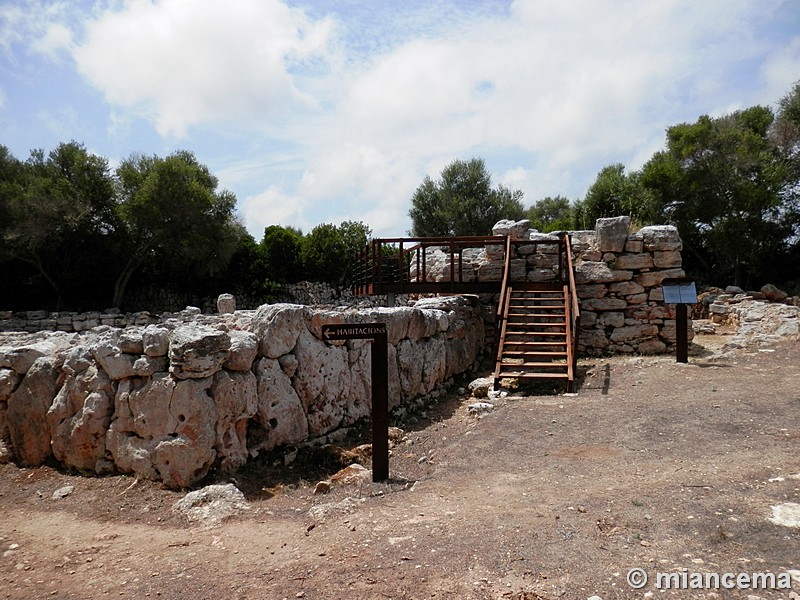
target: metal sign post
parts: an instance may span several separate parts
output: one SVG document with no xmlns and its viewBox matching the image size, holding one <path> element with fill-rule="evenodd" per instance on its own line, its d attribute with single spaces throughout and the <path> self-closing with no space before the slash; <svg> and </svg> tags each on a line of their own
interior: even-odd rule
<svg viewBox="0 0 800 600">
<path fill-rule="evenodd" d="M 388 409 L 388 365 L 387 332 L 385 323 L 370 323 L 366 324 L 330 324 L 322 326 L 322 338 L 326 341 L 356 339 L 372 339 L 371 350 L 372 423 L 372 462 L 373 482 L 385 481 L 389 479 L 389 454 L 388 431 L 389 424 Z"/>
<path fill-rule="evenodd" d="M 688 314 L 687 305 L 698 303 L 695 282 L 691 280 L 682 278 L 666 279 L 662 282 L 662 288 L 665 304 L 676 304 L 676 362 L 688 363 Z"/>
</svg>

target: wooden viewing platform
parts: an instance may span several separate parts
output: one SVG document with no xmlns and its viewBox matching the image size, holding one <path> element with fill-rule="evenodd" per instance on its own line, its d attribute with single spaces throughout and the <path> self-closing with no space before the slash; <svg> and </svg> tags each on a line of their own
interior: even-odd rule
<svg viewBox="0 0 800 600">
<path fill-rule="evenodd" d="M 502 379 L 556 379 L 565 381 L 568 392 L 572 390 L 575 376 L 577 329 L 580 309 L 576 291 L 570 236 L 565 235 L 557 239 L 513 240 L 508 236 L 481 236 L 373 239 L 356 257 L 353 270 L 353 290 L 356 295 L 431 294 L 447 295 L 485 293 L 499 294 L 496 325 L 499 333 L 495 340 L 496 356 L 494 383 L 496 388 Z M 511 261 L 515 248 L 523 246 L 557 246 L 557 268 L 550 282 L 511 281 Z M 473 264 L 465 259 L 465 250 L 491 248 L 501 266 L 494 277 L 476 273 Z M 430 256 L 435 249 L 440 251 L 433 272 Z"/>
</svg>

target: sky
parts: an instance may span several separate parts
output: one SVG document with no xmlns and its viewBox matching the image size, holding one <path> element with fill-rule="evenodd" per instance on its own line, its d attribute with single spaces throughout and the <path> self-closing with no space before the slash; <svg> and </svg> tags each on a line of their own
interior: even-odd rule
<svg viewBox="0 0 800 600">
<path fill-rule="evenodd" d="M 115 0 L 0 0 L 0 143 L 22 160 L 34 149 L 50 150 L 73 139 L 107 160 L 112 168 L 133 153 L 164 156 L 181 149 L 192 151 L 237 198 L 238 215 L 257 241 L 269 225 L 294 226 L 307 232 L 319 224 L 356 220 L 368 224 L 376 237 L 403 236 L 409 231 L 411 197 L 426 175 L 434 179 L 455 159 L 483 158 L 494 183 L 522 190 L 526 207 L 549 195 L 581 199 L 603 166 L 619 163 L 636 170 L 665 145 L 666 128 L 705 115 L 718 116 L 757 104 L 775 106 L 800 78 L 800 0 Z"/>
</svg>

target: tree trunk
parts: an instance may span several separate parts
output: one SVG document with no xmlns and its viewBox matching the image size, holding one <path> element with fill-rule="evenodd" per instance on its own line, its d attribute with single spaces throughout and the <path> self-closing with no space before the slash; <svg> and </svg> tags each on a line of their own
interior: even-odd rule
<svg viewBox="0 0 800 600">
<path fill-rule="evenodd" d="M 142 264 L 143 260 L 134 256 L 126 263 L 115 282 L 114 292 L 112 300 L 112 308 L 121 308 L 127 286 L 132 275 Z"/>
</svg>

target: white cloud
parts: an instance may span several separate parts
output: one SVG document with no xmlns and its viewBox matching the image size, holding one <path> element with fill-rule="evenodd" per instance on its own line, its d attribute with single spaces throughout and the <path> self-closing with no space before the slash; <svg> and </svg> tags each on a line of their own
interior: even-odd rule
<svg viewBox="0 0 800 600">
<path fill-rule="evenodd" d="M 800 35 L 793 37 L 790 43 L 770 54 L 764 62 L 761 71 L 766 84 L 766 95 L 761 101 L 765 104 L 774 104 L 791 90 L 792 85 L 800 80 Z"/>
<path fill-rule="evenodd" d="M 364 220 L 380 235 L 398 234 L 408 228 L 409 198 L 426 173 L 434 177 L 454 158 L 484 157 L 495 181 L 524 191 L 527 205 L 544 196 L 580 197 L 604 165 L 621 161 L 629 169 L 639 168 L 662 144 L 666 127 L 696 119 L 700 114 L 753 103 L 753 94 L 771 94 L 770 102 L 787 91 L 786 77 L 799 71 L 800 41 L 784 47 L 769 36 L 786 3 L 779 0 L 708 0 L 703 2 L 620 0 L 610 3 L 582 0 L 558 3 L 543 0 L 467 3 L 450 0 L 408 0 L 400 10 L 394 3 L 361 3 L 348 0 L 238 0 L 232 5 L 213 0 L 127 0 L 96 11 L 72 36 L 52 17 L 38 18 L 36 51 L 53 56 L 62 48 L 70 48 L 80 73 L 103 94 L 111 109 L 105 117 L 117 143 L 138 136 L 143 118 L 165 139 L 194 133 L 188 146 L 217 157 L 221 182 L 245 199 L 239 203 L 250 230 L 259 237 L 264 226 L 278 223 L 303 227 L 346 219 Z M 150 153 L 159 148 L 130 148 Z"/>
<path fill-rule="evenodd" d="M 184 136 L 190 126 L 201 123 L 234 124 L 246 130 L 265 115 L 294 110 L 300 105 L 311 105 L 314 101 L 296 88 L 293 82 L 293 70 L 303 68 L 306 63 L 325 59 L 326 44 L 332 29 L 331 21 L 310 22 L 300 10 L 290 8 L 278 0 L 239 0 L 234 5 L 211 0 L 163 0 L 159 2 L 131 0 L 119 11 L 107 11 L 86 25 L 85 39 L 74 49 L 74 57 L 81 73 L 103 92 L 109 103 L 135 110 L 154 122 L 159 134 Z"/>
<path fill-rule="evenodd" d="M 293 196 L 276 186 L 271 186 L 262 193 L 248 197 L 239 202 L 239 211 L 245 222 L 248 230 L 255 239 L 260 240 L 266 227 L 272 225 L 291 225 L 305 229 L 309 226 L 304 217 L 304 210 L 305 202 L 301 199 Z"/>
<path fill-rule="evenodd" d="M 58 60 L 63 50 L 68 49 L 72 46 L 72 31 L 65 25 L 61 23 L 51 23 L 46 26 L 43 35 L 32 43 L 32 48 L 37 52 L 48 57 L 53 60 Z"/>
</svg>

